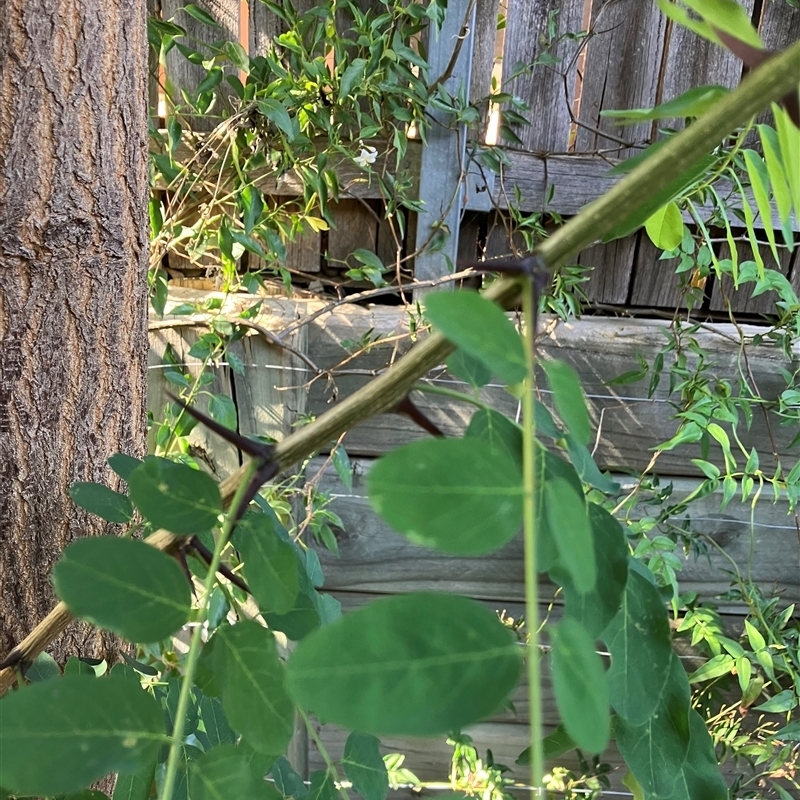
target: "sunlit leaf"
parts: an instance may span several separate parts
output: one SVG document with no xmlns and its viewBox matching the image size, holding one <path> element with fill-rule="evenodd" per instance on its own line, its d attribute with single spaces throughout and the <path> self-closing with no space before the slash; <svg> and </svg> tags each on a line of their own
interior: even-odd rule
<svg viewBox="0 0 800 800">
<path fill-rule="evenodd" d="M 472 723 L 495 711 L 516 684 L 520 674 L 521 651 L 493 612 L 473 600 L 452 595 L 420 593 L 386 598 L 373 602 L 316 631 L 299 644 L 288 665 L 289 688 L 297 703 L 324 720 L 372 734 L 437 735 Z"/>
<path fill-rule="evenodd" d="M 250 754 L 243 749 L 232 744 L 223 744 L 208 752 L 190 765 L 189 774 L 190 778 L 189 783 L 192 800 L 221 800 L 225 797 L 240 800 L 277 800 L 280 796 L 275 788 L 257 777 L 251 765 Z"/>
<path fill-rule="evenodd" d="M 645 229 L 651 241 L 657 248 L 668 251 L 676 249 L 681 243 L 683 236 L 683 222 L 680 210 L 675 202 L 670 202 L 654 213 L 645 223 Z"/>
<path fill-rule="evenodd" d="M 99 627 L 112 630 L 131 642 L 153 642 L 165 638 L 182 627 L 188 619 L 191 608 L 191 587 L 176 560 L 139 540 L 109 536 L 76 539 L 65 550 L 53 571 L 53 581 L 57 595 L 63 600 L 74 615 Z"/>
</svg>

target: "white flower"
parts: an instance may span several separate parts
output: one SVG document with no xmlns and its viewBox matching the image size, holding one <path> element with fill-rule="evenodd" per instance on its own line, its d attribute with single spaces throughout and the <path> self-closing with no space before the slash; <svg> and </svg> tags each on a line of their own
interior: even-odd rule
<svg viewBox="0 0 800 800">
<path fill-rule="evenodd" d="M 366 168 L 367 165 L 375 163 L 378 154 L 375 148 L 368 146 L 362 146 L 359 155 L 354 158 L 355 163 L 359 165 L 362 168 Z"/>
</svg>

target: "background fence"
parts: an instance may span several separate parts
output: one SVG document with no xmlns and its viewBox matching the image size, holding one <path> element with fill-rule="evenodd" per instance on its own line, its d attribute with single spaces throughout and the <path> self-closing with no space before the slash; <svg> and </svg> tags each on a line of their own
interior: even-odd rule
<svg viewBox="0 0 800 800">
<path fill-rule="evenodd" d="M 495 0 L 477 0 L 469 92 L 475 101 L 488 94 L 492 69 L 509 75 L 516 61 L 533 62 L 548 45 L 548 22 L 555 19 L 559 34 L 590 30 L 589 38 L 560 38 L 553 51 L 558 63 L 538 65 L 508 87 L 531 106 L 530 125 L 515 128 L 521 143 L 504 148 L 510 162 L 501 179 L 470 172 L 459 201 L 460 235 L 451 245 L 458 256 L 498 255 L 511 249 L 503 217 L 516 188 L 522 211 L 572 215 L 611 185 L 609 166 L 658 134 L 651 122 L 621 129 L 599 114 L 602 110 L 653 106 L 699 84 L 737 85 L 742 75 L 741 63 L 732 55 L 666 22 L 653 3 L 642 0 L 529 0 L 502 6 Z M 211 391 L 231 396 L 237 408 L 240 432 L 284 436 L 303 414 L 319 414 L 367 382 L 411 346 L 407 316 L 399 307 L 340 307 L 311 318 L 325 303 L 267 299 L 256 322 L 276 334 L 289 329 L 280 348 L 254 331 L 235 347 L 246 368 L 243 377 L 218 364 Z M 515 540 L 497 554 L 479 559 L 453 558 L 412 545 L 386 528 L 370 509 L 362 486 L 372 459 L 395 446 L 425 435 L 403 417 L 385 414 L 351 431 L 343 441 L 356 467 L 353 488 L 346 488 L 325 465 L 325 454 L 308 466 L 308 478 L 334 497 L 332 509 L 341 516 L 345 528 L 338 532 L 339 558 L 320 550 L 326 585 L 349 610 L 377 595 L 424 589 L 456 591 L 520 617 L 524 604 L 522 544 Z M 540 344 L 542 357 L 561 357 L 576 368 L 588 397 L 597 435 L 596 460 L 623 484 L 651 463 L 653 447 L 675 432 L 675 400 L 664 381 L 651 398 L 643 384 L 612 387 L 607 381 L 635 367 L 637 352 L 650 364 L 664 345 L 666 324 L 657 319 L 626 321 L 593 317 L 561 324 L 551 320 Z M 754 511 L 735 501 L 720 514 L 719 497 L 711 495 L 671 521 L 678 526 L 690 515 L 693 528 L 721 547 L 768 592 L 780 591 L 783 603 L 800 601 L 800 527 L 784 503 L 759 502 Z M 682 300 L 674 262 L 661 261 L 643 231 L 626 239 L 589 248 L 577 257 L 577 263 L 594 267 L 586 293 L 595 304 L 673 310 Z M 378 209 L 379 195 L 363 185 L 335 206 L 336 228 L 323 233 L 306 232 L 287 252 L 292 266 L 309 277 L 338 275 L 337 261 L 361 247 L 388 261 L 394 260 L 394 248 L 379 220 L 364 209 L 364 202 Z M 161 361 L 167 342 L 181 361 L 198 370 L 200 362 L 187 354 L 204 321 L 203 317 L 169 317 L 152 320 L 150 407 L 156 414 L 166 401 Z M 257 54 L 279 30 L 278 22 L 258 0 L 205 0 L 200 5 L 212 12 L 230 36 Z M 527 744 L 527 705 L 523 686 L 510 709 L 468 731 L 481 751 L 491 747 L 496 761 L 510 765 Z M 768 47 L 779 48 L 800 37 L 800 11 L 780 2 L 745 0 Z M 422 779 L 444 779 L 451 754 L 444 740 L 424 741 L 386 738 L 385 749 L 408 754 L 406 765 Z M 707 325 L 696 334 L 706 352 L 715 354 L 711 375 L 734 380 L 743 368 L 738 332 L 726 324 Z M 768 464 L 776 455 L 787 465 L 798 459 L 788 446 L 796 433 L 765 413 L 742 436 Z M 783 387 L 777 370 L 800 368 L 797 351 L 788 360 L 778 348 L 764 345 L 751 352 L 747 366 L 763 399 L 774 399 Z M 709 599 L 728 589 L 730 564 L 712 548 L 709 560 L 687 560 L 680 585 Z M 674 497 L 686 496 L 697 485 L 699 473 L 690 461 L 700 450 L 685 446 L 659 456 L 654 471 L 674 484 Z M 419 395 L 418 404 L 447 434 L 463 432 L 471 410 L 443 397 Z M 240 454 L 196 429 L 195 454 L 220 476 L 240 464 Z M 192 88 L 201 76 L 178 55 L 166 65 L 176 87 Z M 210 30 L 179 11 L 178 0 L 162 0 L 160 14 L 174 16 L 199 39 L 208 38 Z M 514 417 L 516 401 L 498 386 L 483 389 L 482 399 Z M 772 310 L 773 292 L 754 299 L 734 297 L 734 310 L 756 314 Z M 718 602 L 730 631 L 740 630 L 745 605 L 731 598 Z M 341 756 L 345 734 L 332 726 L 320 726 L 320 739 L 334 758 Z M 296 766 L 304 774 L 324 766 L 318 752 L 306 743 Z M 800 292 L 800 260 L 783 249 L 781 269 Z M 222 313 L 232 318 L 255 297 L 225 296 Z M 439 144 L 425 154 L 415 141 L 407 159 L 417 174 Z M 720 291 L 711 278 L 705 288 L 705 310 L 721 309 Z M 428 375 L 432 383 L 458 388 L 456 379 L 442 368 Z M 264 179 L 262 190 L 290 197 L 293 186 Z M 207 296 L 184 288 L 171 291 L 172 304 Z M 545 690 L 547 731 L 558 722 L 553 697 Z M 553 588 L 545 583 L 539 588 L 544 611 L 551 606 Z M 450 0 L 450 12 L 460 23 L 468 4 Z M 411 223 L 405 248 L 412 251 L 421 234 Z M 374 342 L 354 359 L 351 342 Z M 506 16 L 505 31 L 495 30 L 498 11 Z M 422 192 L 433 209 L 442 198 Z M 619 766 L 619 756 L 612 752 L 603 757 Z M 176 261 L 169 266 L 185 272 L 187 265 Z M 526 780 L 524 768 L 512 774 Z"/>
</svg>

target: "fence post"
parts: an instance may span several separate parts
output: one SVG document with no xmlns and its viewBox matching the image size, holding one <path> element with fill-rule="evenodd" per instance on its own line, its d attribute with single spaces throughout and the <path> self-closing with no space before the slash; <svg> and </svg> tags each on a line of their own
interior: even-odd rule
<svg viewBox="0 0 800 800">
<path fill-rule="evenodd" d="M 415 250 L 422 250 L 415 260 L 415 276 L 418 281 L 446 276 L 452 269 L 457 257 L 459 226 L 463 202 L 462 179 L 466 171 L 466 126 L 450 127 L 449 114 L 429 107 L 428 112 L 433 122 L 422 152 L 419 191 L 425 209 L 418 214 Z M 475 0 L 450 0 L 441 29 L 437 32 L 432 26 L 429 36 L 430 79 L 435 82 L 450 69 L 450 74 L 443 82 L 444 88 L 453 96 L 461 89 L 464 97 L 469 98 L 475 15 Z M 443 247 L 433 252 L 427 246 L 439 228 L 448 235 Z M 452 66 L 451 60 L 457 47 L 461 47 Z"/>
</svg>

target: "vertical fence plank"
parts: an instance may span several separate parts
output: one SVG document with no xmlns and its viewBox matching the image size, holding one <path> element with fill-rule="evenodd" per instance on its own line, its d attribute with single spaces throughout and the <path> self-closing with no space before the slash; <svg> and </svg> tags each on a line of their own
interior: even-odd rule
<svg viewBox="0 0 800 800">
<path fill-rule="evenodd" d="M 678 25 L 672 25 L 671 29 L 665 64 L 663 87 L 660 101 L 672 100 L 692 87 L 710 84 L 734 87 L 739 84 L 742 74 L 742 62 L 728 50 L 713 43 Z M 755 0 L 739 0 L 739 4 L 746 8 L 748 13 L 752 13 Z M 675 120 L 668 123 L 678 127 L 683 127 L 683 120 Z"/>
<path fill-rule="evenodd" d="M 599 117 L 602 110 L 649 107 L 657 101 L 658 80 L 666 26 L 665 19 L 654 3 L 637 0 L 594 0 L 591 29 L 592 34 L 587 44 L 575 151 L 581 153 L 620 148 L 619 141 L 640 142 L 648 140 L 651 130 L 650 123 L 621 128 L 615 120 Z M 622 147 L 615 155 L 626 158 L 631 150 Z"/>
<path fill-rule="evenodd" d="M 265 55 L 272 47 L 273 39 L 282 32 L 282 21 L 268 9 L 266 5 L 260 0 L 249 0 L 249 17 L 248 38 L 249 54 L 251 58 Z"/>
<path fill-rule="evenodd" d="M 221 27 L 213 27 L 199 22 L 182 10 L 186 0 L 162 0 L 163 15 L 166 20 L 175 17 L 175 21 L 187 30 L 186 43 L 190 46 L 198 45 L 198 49 L 203 50 L 202 45 L 230 41 L 239 41 L 239 0 L 199 0 L 195 4 L 213 16 Z M 205 70 L 200 66 L 191 63 L 174 47 L 166 58 L 166 69 L 168 80 L 174 88 L 172 95 L 173 102 L 177 105 L 181 105 L 181 88 L 192 96 L 205 76 Z M 214 128 L 218 120 L 220 106 L 232 91 L 223 80 L 217 95 L 217 112 L 212 116 L 191 117 L 190 121 L 193 131 L 208 131 Z M 236 74 L 236 67 L 226 68 L 226 74 Z"/>
<path fill-rule="evenodd" d="M 681 289 L 681 277 L 674 272 L 678 264 L 678 259 L 660 260 L 661 251 L 654 246 L 645 232 L 639 231 L 640 241 L 634 265 L 633 280 L 630 302 L 631 306 L 674 309 L 683 304 L 683 295 Z"/>
<path fill-rule="evenodd" d="M 636 250 L 637 236 L 635 235 L 604 244 L 596 244 L 585 250 L 578 256 L 578 264 L 594 268 L 584 290 L 590 302 L 624 305 L 627 301 L 633 270 L 633 263 Z"/>
<path fill-rule="evenodd" d="M 521 97 L 529 106 L 530 126 L 514 126 L 514 131 L 523 143 L 523 150 L 550 152 L 567 152 L 569 145 L 571 122 L 568 103 L 572 100 L 576 71 L 574 62 L 580 45 L 576 41 L 562 40 L 550 51 L 560 63 L 556 66 L 540 64 L 534 67 L 530 72 L 514 79 L 505 90 Z M 557 12 L 556 21 L 559 36 L 581 31 L 583 26 L 584 0 L 538 0 L 534 2 L 515 2 L 509 2 L 503 59 L 503 80 L 505 85 L 517 62 L 532 64 L 544 51 L 543 39 L 546 39 L 548 19 L 553 12 Z"/>
<path fill-rule="evenodd" d="M 350 259 L 347 265 L 345 263 L 356 249 L 366 249 L 373 253 L 377 251 L 378 220 L 359 200 L 345 199 L 329 205 L 335 226 L 328 231 L 327 261 L 329 269 L 345 271 L 349 267 L 359 266 L 354 260 Z"/>
<path fill-rule="evenodd" d="M 422 151 L 420 173 L 419 194 L 425 208 L 417 215 L 417 224 L 415 250 L 420 251 L 415 260 L 415 275 L 418 280 L 434 279 L 448 274 L 457 259 L 459 226 L 463 196 L 462 171 L 466 171 L 465 126 L 459 126 L 459 130 L 450 129 L 448 116 L 434 109 L 428 108 L 433 123 Z M 450 75 L 442 85 L 452 94 L 457 95 L 461 87 L 469 97 L 475 11 L 474 6 L 468 19 L 469 0 L 450 0 L 441 29 L 429 31 L 428 51 L 431 80 L 437 80 L 445 75 L 457 47 L 458 53 Z M 443 247 L 433 254 L 426 246 L 436 233 L 438 228 L 449 236 Z"/>
<path fill-rule="evenodd" d="M 500 4 L 499 0 L 476 0 L 476 7 L 471 78 L 469 100 L 478 107 L 481 118 L 479 140 L 483 140 L 488 119 L 489 104 L 485 99 L 491 91 L 491 83 L 492 71 L 496 55 L 497 19 Z"/>
</svg>

